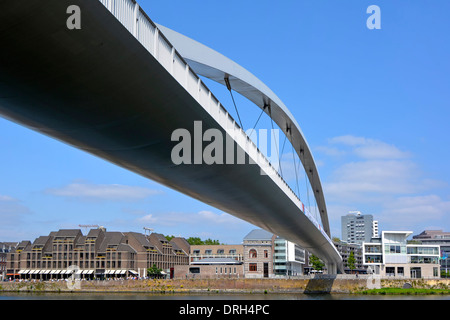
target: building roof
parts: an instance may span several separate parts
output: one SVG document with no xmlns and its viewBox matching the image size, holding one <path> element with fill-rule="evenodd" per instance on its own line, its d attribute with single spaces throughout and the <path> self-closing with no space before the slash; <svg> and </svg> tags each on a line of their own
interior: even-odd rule
<svg viewBox="0 0 450 320">
<path fill-rule="evenodd" d="M 55 237 L 75 237 L 81 234 L 81 230 L 79 229 L 60 229 L 60 230 L 56 232 Z"/>
<path fill-rule="evenodd" d="M 261 229 L 257 229 L 253 230 L 248 234 L 244 237 L 244 240 L 271 240 L 273 236 L 273 234 L 265 230 Z"/>
<path fill-rule="evenodd" d="M 427 239 L 446 239 L 450 238 L 450 232 L 445 232 L 442 230 L 426 230 L 417 235 L 413 236 L 413 239 L 420 239 L 418 240 Z"/>
</svg>

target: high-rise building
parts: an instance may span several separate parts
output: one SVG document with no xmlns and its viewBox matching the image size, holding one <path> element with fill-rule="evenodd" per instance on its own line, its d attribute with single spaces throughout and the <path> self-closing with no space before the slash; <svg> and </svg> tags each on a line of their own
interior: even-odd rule
<svg viewBox="0 0 450 320">
<path fill-rule="evenodd" d="M 364 242 L 369 242 L 374 235 L 374 221 L 372 215 L 362 215 L 360 211 L 355 211 L 341 217 L 341 222 L 342 240 L 350 244 L 356 244 L 360 245 Z M 378 222 L 376 225 L 378 231 Z"/>
<path fill-rule="evenodd" d="M 379 234 L 378 221 L 374 220 L 373 223 L 373 236 L 371 237 L 375 238 L 379 238 L 380 237 Z"/>
</svg>

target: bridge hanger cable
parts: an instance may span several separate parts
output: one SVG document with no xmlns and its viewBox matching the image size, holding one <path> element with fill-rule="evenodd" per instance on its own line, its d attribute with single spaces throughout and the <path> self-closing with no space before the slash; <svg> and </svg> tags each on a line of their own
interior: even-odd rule
<svg viewBox="0 0 450 320">
<path fill-rule="evenodd" d="M 264 112 L 264 108 L 265 109 L 264 107 L 261 111 L 261 112 L 256 122 L 252 128 L 250 133 L 249 136 L 250 137 L 251 137 L 254 131 L 255 130 L 258 123 L 261 118 L 261 117 Z"/>
<path fill-rule="evenodd" d="M 311 210 L 310 203 L 309 192 L 308 179 L 307 174 L 305 169 L 305 184 L 307 196 L 308 203 L 308 207 L 309 211 Z"/>
<path fill-rule="evenodd" d="M 297 191 L 299 199 L 301 198 L 300 195 L 299 185 L 298 178 L 297 167 L 295 158 L 295 154 L 294 149 L 292 143 L 291 145 L 292 153 L 294 164 L 295 173 L 296 177 L 296 183 Z M 292 138 L 292 133 L 291 136 Z"/>
<path fill-rule="evenodd" d="M 234 106 L 237 114 L 240 125 L 242 129 L 243 131 L 244 129 L 240 116 L 237 106 L 235 102 L 234 97 L 232 93 L 232 90 L 228 75 L 224 78 L 224 82 L 225 81 L 228 91 L 229 90 Z"/>
<path fill-rule="evenodd" d="M 282 177 L 283 175 L 281 165 L 280 156 L 276 139 L 275 134 L 273 122 L 271 111 L 271 107 L 269 103 L 268 108 L 269 106 L 269 115 L 271 120 L 272 132 L 272 133 L 274 137 L 274 141 L 277 153 L 279 165 L 279 170 Z"/>
</svg>

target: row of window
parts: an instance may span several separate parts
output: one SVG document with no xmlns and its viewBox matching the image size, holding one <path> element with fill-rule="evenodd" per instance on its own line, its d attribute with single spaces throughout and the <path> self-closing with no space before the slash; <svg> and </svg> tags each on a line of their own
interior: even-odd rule
<svg viewBox="0 0 450 320">
<path fill-rule="evenodd" d="M 225 254 L 225 250 L 223 249 L 217 249 L 217 253 L 215 253 L 219 255 L 223 255 Z M 233 255 L 237 254 L 237 250 L 235 249 L 230 249 L 228 253 L 229 255 Z M 213 250 L 209 249 L 206 249 L 204 254 L 207 255 L 211 255 L 213 254 Z M 193 255 L 200 255 L 201 253 L 199 249 L 195 249 L 194 251 L 193 249 Z"/>
<path fill-rule="evenodd" d="M 404 267 L 386 267 L 386 275 L 389 276 L 405 276 L 404 271 Z M 420 267 L 413 267 L 415 268 L 410 268 L 410 277 L 413 278 L 421 278 L 422 276 L 421 271 L 422 271 Z M 433 270 L 433 274 L 434 278 L 439 276 L 439 268 L 434 266 Z"/>
<path fill-rule="evenodd" d="M 258 256 L 257 251 L 254 249 L 250 249 L 249 252 L 249 258 L 257 258 Z M 263 252 L 264 258 L 269 258 L 269 252 L 268 250 L 264 250 Z"/>
</svg>

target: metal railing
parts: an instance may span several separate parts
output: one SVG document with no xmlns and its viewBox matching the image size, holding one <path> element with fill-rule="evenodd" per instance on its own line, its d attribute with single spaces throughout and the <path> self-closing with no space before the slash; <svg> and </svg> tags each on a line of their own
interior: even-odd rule
<svg viewBox="0 0 450 320">
<path fill-rule="evenodd" d="M 249 156 L 253 162 L 259 165 L 263 173 L 271 177 L 281 190 L 282 189 L 306 216 L 321 232 L 331 245 L 333 243 L 321 226 L 278 172 L 245 132 L 236 122 L 223 106 L 165 37 L 153 22 L 146 14 L 135 0 L 99 0 L 124 26 L 161 64 L 221 126 Z"/>
</svg>

